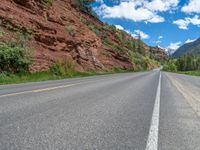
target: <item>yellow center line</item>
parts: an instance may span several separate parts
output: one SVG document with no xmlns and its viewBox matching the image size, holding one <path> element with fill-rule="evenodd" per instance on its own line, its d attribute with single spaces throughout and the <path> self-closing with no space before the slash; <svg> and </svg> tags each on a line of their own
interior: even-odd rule
<svg viewBox="0 0 200 150">
<path fill-rule="evenodd" d="M 19 92 L 7 94 L 0 95 L 0 98 L 7 97 L 15 96 L 25 94 L 32 93 L 36 93 L 49 91 L 59 89 L 65 88 L 81 84 L 84 84 L 94 82 L 98 82 L 96 81 L 89 81 L 85 82 L 82 82 L 71 84 L 64 85 L 52 87 L 39 89 L 32 90 Z M 101 79 L 97 81 L 105 80 L 106 79 Z"/>
<path fill-rule="evenodd" d="M 82 83 L 77 83 L 75 84 L 71 84 L 59 86 L 46 88 L 33 90 L 20 92 L 12 93 L 8 94 L 0 95 L 0 98 L 6 97 L 19 95 L 23 94 L 34 93 L 44 92 L 58 89 L 65 88 L 73 86 L 80 84 Z"/>
<path fill-rule="evenodd" d="M 48 91 L 58 89 L 69 87 L 76 85 L 78 84 L 68 84 L 70 85 L 66 85 L 54 87 L 47 88 L 34 90 L 31 92 L 34 92 L 35 93 Z M 80 83 L 79 82 L 79 84 L 80 84 Z"/>
</svg>

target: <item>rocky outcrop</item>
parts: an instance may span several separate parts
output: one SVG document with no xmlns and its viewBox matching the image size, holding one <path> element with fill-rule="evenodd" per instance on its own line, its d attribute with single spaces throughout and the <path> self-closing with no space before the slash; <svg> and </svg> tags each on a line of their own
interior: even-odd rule
<svg viewBox="0 0 200 150">
<path fill-rule="evenodd" d="M 165 51 L 165 50 L 159 47 L 150 47 L 149 52 L 150 52 L 150 56 L 154 58 L 152 59 L 154 59 L 158 61 L 164 61 L 168 59 L 169 57 Z"/>
</svg>

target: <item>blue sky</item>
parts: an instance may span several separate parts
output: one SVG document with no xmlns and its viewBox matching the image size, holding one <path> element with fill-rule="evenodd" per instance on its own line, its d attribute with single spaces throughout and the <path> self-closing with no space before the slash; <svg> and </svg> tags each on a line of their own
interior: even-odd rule
<svg viewBox="0 0 200 150">
<path fill-rule="evenodd" d="M 155 46 L 159 45 L 160 47 L 173 49 L 177 49 L 181 45 L 185 43 L 196 39 L 200 37 L 200 0 L 96 0 L 96 3 L 92 6 L 97 13 L 102 21 L 114 25 L 118 28 L 126 31 L 135 37 L 138 37 L 138 34 L 140 34 L 143 40 L 149 45 Z"/>
</svg>

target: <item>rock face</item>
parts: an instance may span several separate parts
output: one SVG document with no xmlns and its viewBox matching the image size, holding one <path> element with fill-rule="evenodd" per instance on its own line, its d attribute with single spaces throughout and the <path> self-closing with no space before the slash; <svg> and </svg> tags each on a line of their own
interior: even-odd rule
<svg viewBox="0 0 200 150">
<path fill-rule="evenodd" d="M 118 32 L 106 29 L 106 25 L 93 16 L 87 13 L 81 11 L 75 7 L 72 0 L 56 0 L 50 5 L 44 5 L 41 0 L 1 0 L 0 9 L 0 26 L 6 33 L 2 40 L 14 38 L 15 33 L 19 31 L 27 34 L 31 37 L 27 41 L 27 45 L 34 50 L 34 62 L 30 69 L 32 72 L 48 70 L 56 61 L 69 60 L 74 63 L 78 71 L 89 71 L 94 70 L 99 72 L 112 69 L 114 67 L 129 69 L 133 68 L 134 64 L 130 60 L 127 47 L 123 47 L 124 51 L 122 52 L 116 51 L 115 48 L 109 48 L 103 41 L 106 39 L 110 39 L 113 43 L 117 45 L 121 44 L 117 37 Z M 98 32 L 90 28 L 93 26 L 98 27 L 101 31 L 101 36 L 98 36 Z M 125 36 L 131 40 L 135 40 L 131 36 L 127 35 Z"/>
<path fill-rule="evenodd" d="M 153 56 L 154 59 L 160 61 L 164 61 L 168 59 L 169 57 L 165 51 L 165 50 L 159 47 L 150 47 L 150 52 L 152 57 Z"/>
</svg>

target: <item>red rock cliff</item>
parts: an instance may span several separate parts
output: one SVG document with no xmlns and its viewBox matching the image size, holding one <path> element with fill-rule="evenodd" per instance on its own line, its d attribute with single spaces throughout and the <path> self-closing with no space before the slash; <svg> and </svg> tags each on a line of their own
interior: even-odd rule
<svg viewBox="0 0 200 150">
<path fill-rule="evenodd" d="M 76 64 L 76 69 L 80 71 L 90 71 L 88 70 L 103 71 L 108 70 L 114 67 L 129 69 L 134 67 L 134 65 L 129 58 L 127 46 L 122 46 L 122 44 L 118 37 L 120 31 L 108 29 L 106 24 L 103 23 L 93 16 L 87 13 L 80 11 L 71 0 L 55 0 L 51 5 L 47 6 L 42 3 L 42 0 L 1 0 L 0 7 L 0 25 L 7 34 L 4 36 L 3 40 L 8 40 L 12 38 L 15 38 L 13 33 L 19 30 L 27 33 L 31 35 L 31 38 L 27 41 L 27 45 L 34 50 L 34 62 L 31 67 L 31 71 L 39 71 L 48 70 L 56 61 L 69 60 Z M 105 41 L 109 39 L 114 47 L 107 46 Z M 122 47 L 123 51 L 115 51 L 118 45 Z M 128 40 L 136 40 L 126 34 L 125 37 Z"/>
</svg>

